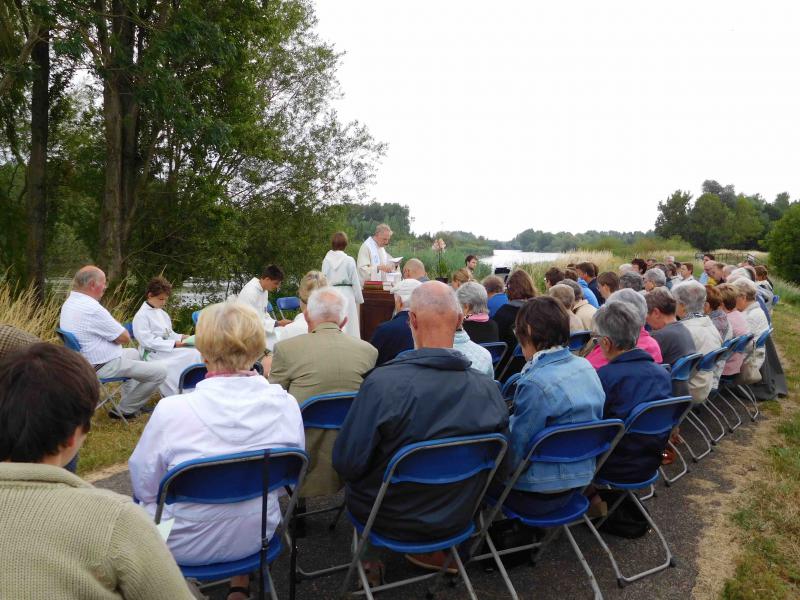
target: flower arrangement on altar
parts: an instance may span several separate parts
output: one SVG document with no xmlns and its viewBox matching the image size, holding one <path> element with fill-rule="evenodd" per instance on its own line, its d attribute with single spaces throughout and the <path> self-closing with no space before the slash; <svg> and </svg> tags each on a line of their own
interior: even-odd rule
<svg viewBox="0 0 800 600">
<path fill-rule="evenodd" d="M 431 248 L 437 255 L 437 261 L 436 265 L 437 275 L 438 278 L 447 278 L 449 274 L 447 264 L 444 258 L 444 253 L 446 249 L 446 244 L 442 238 L 439 238 L 434 241 Z"/>
</svg>

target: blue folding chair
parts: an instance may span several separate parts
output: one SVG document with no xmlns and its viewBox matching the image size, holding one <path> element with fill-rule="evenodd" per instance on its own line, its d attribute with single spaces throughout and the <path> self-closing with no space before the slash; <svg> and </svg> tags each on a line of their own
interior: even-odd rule
<svg viewBox="0 0 800 600">
<path fill-rule="evenodd" d="M 697 405 L 697 414 L 691 412 L 689 419 L 696 421 L 704 429 L 712 444 L 717 444 L 726 434 L 726 430 L 730 425 L 724 413 L 716 414 L 714 405 L 708 402 L 714 390 L 710 390 L 709 394 L 703 402 Z M 727 347 L 722 346 L 705 354 L 698 365 L 698 371 L 714 373 L 719 366 L 719 363 L 727 358 L 729 351 Z M 709 414 L 719 427 L 720 431 L 719 435 L 714 435 L 709 428 L 702 420 L 699 415 L 703 408 Z M 721 421 L 724 420 L 725 424 Z"/>
<path fill-rule="evenodd" d="M 194 390 L 197 384 L 205 378 L 207 374 L 207 366 L 203 363 L 196 363 L 185 368 L 179 377 L 178 388 L 178 393 L 182 394 L 186 392 L 190 392 Z"/>
<path fill-rule="evenodd" d="M 663 535 L 654 521 L 637 496 L 633 491 L 653 485 L 658 480 L 659 470 L 655 469 L 652 475 L 643 481 L 635 482 L 617 482 L 599 477 L 595 477 L 595 485 L 624 492 L 608 510 L 608 514 L 595 524 L 584 514 L 583 519 L 609 558 L 615 573 L 618 585 L 622 588 L 626 584 L 675 566 L 671 551 Z M 630 498 L 657 536 L 666 554 L 666 560 L 659 565 L 629 576 L 623 575 L 613 554 L 603 539 L 598 530 L 609 517 L 619 506 L 625 498 Z M 661 436 L 667 435 L 682 422 L 692 408 L 692 398 L 688 396 L 642 403 L 635 407 L 625 422 L 625 435 L 634 434 L 638 435 Z"/>
<path fill-rule="evenodd" d="M 300 302 L 299 298 L 295 297 L 282 297 L 278 298 L 276 303 L 282 319 L 285 319 L 284 310 L 291 311 L 296 311 L 300 310 Z"/>
<path fill-rule="evenodd" d="M 237 560 L 204 565 L 178 565 L 185 578 L 191 578 L 202 582 L 217 581 L 258 571 L 260 581 L 258 599 L 265 598 L 265 579 L 268 583 L 271 599 L 278 599 L 267 567 L 278 557 L 282 549 L 280 528 L 291 522 L 298 495 L 292 494 L 278 528 L 271 537 L 267 538 L 268 493 L 281 489 L 301 486 L 308 466 L 308 456 L 304 450 L 296 448 L 272 448 L 191 460 L 181 463 L 166 473 L 159 484 L 155 522 L 160 524 L 164 506 L 183 502 L 203 504 L 233 504 L 257 498 L 262 498 L 261 525 L 261 551 Z M 294 598 L 294 577 L 290 581 L 290 598 Z"/>
<path fill-rule="evenodd" d="M 127 323 L 123 323 L 123 325 L 128 333 L 132 341 L 135 341 L 135 336 L 133 330 L 132 322 L 125 322 Z"/>
<path fill-rule="evenodd" d="M 506 380 L 506 376 L 512 367 L 512 363 L 519 363 L 520 359 L 524 360 L 524 355 L 521 348 L 520 344 L 517 344 L 514 349 L 508 361 L 506 361 L 505 365 L 502 372 L 498 378 L 501 382 Z"/>
<path fill-rule="evenodd" d="M 514 399 L 516 391 L 517 384 L 521 376 L 521 373 L 516 373 L 510 376 L 502 385 L 501 393 L 503 397 L 506 401 L 510 401 Z"/>
<path fill-rule="evenodd" d="M 111 404 L 115 412 L 127 426 L 128 422 L 119 407 L 122 397 L 122 391 L 120 386 L 113 390 L 109 390 L 108 384 L 117 383 L 123 383 L 131 379 L 127 377 L 110 377 L 106 378 L 98 377 L 100 384 L 101 397 L 100 402 L 96 405 L 96 410 L 100 408 L 107 402 Z M 56 333 L 62 341 L 65 347 L 76 352 L 80 353 L 81 347 L 75 335 L 60 328 L 56 328 Z"/>
<path fill-rule="evenodd" d="M 266 312 L 271 318 L 275 319 L 276 317 L 273 307 L 272 303 L 268 301 L 266 307 Z"/>
<path fill-rule="evenodd" d="M 747 386 L 735 383 L 736 374 L 732 375 L 724 376 L 720 379 L 719 395 L 727 401 L 728 395 L 743 408 L 753 422 L 755 421 L 759 413 L 758 405 L 756 400 Z M 755 345 L 753 342 L 755 336 L 752 333 L 739 336 L 733 346 L 733 353 L 744 354 L 742 365 L 754 351 Z M 738 391 L 747 400 L 752 404 L 754 411 L 752 414 L 737 392 Z"/>
<path fill-rule="evenodd" d="M 457 550 L 458 545 L 475 535 L 474 516 L 478 509 L 487 488 L 503 458 L 507 445 L 506 438 L 500 434 L 483 434 L 478 435 L 445 438 L 410 444 L 399 449 L 389 462 L 384 472 L 383 481 L 366 522 L 362 523 L 348 511 L 347 514 L 354 526 L 353 539 L 353 556 L 341 592 L 342 597 L 347 594 L 354 574 L 358 573 L 365 595 L 372 600 L 373 593 L 428 579 L 432 577 L 441 577 L 454 560 L 471 599 L 478 600 Z M 390 533 L 376 533 L 372 528 L 390 485 L 410 483 L 422 484 L 431 487 L 465 482 L 477 477 L 486 477 L 482 492 L 476 496 L 473 509 L 457 534 L 445 539 L 422 539 L 415 541 L 396 540 L 390 537 Z M 417 554 L 449 550 L 449 556 L 439 571 L 374 587 L 370 586 L 360 560 L 367 541 L 374 547 L 383 547 L 395 552 Z"/>
<path fill-rule="evenodd" d="M 672 382 L 688 382 L 690 378 L 694 375 L 703 356 L 701 353 L 694 353 L 689 355 L 679 358 L 672 367 L 671 372 L 671 378 Z M 666 474 L 665 469 L 661 468 L 660 472 L 666 486 L 668 487 L 681 478 L 689 472 L 688 464 L 680 451 L 670 440 L 668 444 L 682 465 L 681 470 L 675 475 L 671 477 Z M 679 438 L 688 449 L 695 463 L 699 460 L 700 456 L 695 454 L 693 449 L 683 437 Z M 709 442 L 701 431 L 702 440 Z M 710 442 L 707 449 L 710 453 Z"/>
<path fill-rule="evenodd" d="M 301 412 L 305 429 L 340 430 L 351 406 L 357 395 L 357 390 L 347 392 L 339 392 L 316 395 L 308 398 L 300 406 Z M 349 563 L 348 563 L 314 571 L 304 571 L 297 563 L 295 576 L 299 580 L 311 579 L 328 575 L 348 568 Z M 344 509 L 344 503 L 330 507 L 296 514 L 296 519 L 304 518 L 314 515 L 332 511 L 339 511 L 329 526 L 329 531 L 334 529 Z"/>
<path fill-rule="evenodd" d="M 484 499 L 485 504 L 492 507 L 486 515 L 481 514 L 480 519 L 482 531 L 473 545 L 471 555 L 485 538 L 490 553 L 472 557 L 473 561 L 493 558 L 512 597 L 516 600 L 518 596 L 502 561 L 501 556 L 527 550 L 535 549 L 534 563 L 559 532 L 565 533 L 590 582 L 596 598 L 603 598 L 593 573 L 570 531 L 570 526 L 581 522 L 589 506 L 589 502 L 583 493 L 583 489 L 576 489 L 564 507 L 542 515 L 530 515 L 503 505 L 519 477 L 536 463 L 561 464 L 579 462 L 595 458 L 595 474 L 624 434 L 624 423 L 617 419 L 599 421 L 553 426 L 540 431 L 531 441 L 525 460 L 521 461 L 508 481 L 501 495 L 497 498 L 488 493 Z M 486 532 L 500 510 L 506 518 L 518 521 L 529 527 L 545 528 L 547 532 L 542 541 L 498 551 L 491 538 Z"/>
<path fill-rule="evenodd" d="M 773 295 L 772 303 L 773 307 L 779 304 L 780 298 L 780 296 L 778 295 Z"/>
<path fill-rule="evenodd" d="M 501 361 L 507 350 L 507 344 L 504 342 L 487 342 L 479 344 L 479 345 L 485 348 L 490 352 L 492 359 L 492 364 L 495 368 L 500 361 Z"/>
<path fill-rule="evenodd" d="M 750 384 L 739 384 L 738 387 L 746 396 L 750 401 L 754 409 L 754 412 L 751 416 L 751 420 L 755 421 L 760 413 L 757 399 L 751 388 Z M 745 361 L 749 360 L 755 351 L 764 347 L 767 341 L 773 332 L 774 328 L 770 327 L 759 336 L 746 356 Z"/>
<path fill-rule="evenodd" d="M 721 374 L 717 384 L 710 392 L 707 403 L 712 410 L 716 411 L 719 416 L 721 416 L 728 426 L 729 433 L 732 433 L 742 425 L 742 419 L 736 409 L 721 392 L 723 380 Z M 741 335 L 724 341 L 722 347 L 726 351 L 719 356 L 718 364 L 724 370 L 725 365 L 733 353 Z M 716 404 L 719 401 L 728 408 L 735 418 L 736 423 L 731 423 L 722 408 Z"/>
<path fill-rule="evenodd" d="M 571 334 L 569 340 L 569 350 L 574 353 L 579 353 L 591 339 L 591 331 L 579 331 Z"/>
<path fill-rule="evenodd" d="M 202 309 L 200 310 L 193 311 L 191 316 L 192 318 L 193 324 L 196 326 L 198 322 Z"/>
</svg>

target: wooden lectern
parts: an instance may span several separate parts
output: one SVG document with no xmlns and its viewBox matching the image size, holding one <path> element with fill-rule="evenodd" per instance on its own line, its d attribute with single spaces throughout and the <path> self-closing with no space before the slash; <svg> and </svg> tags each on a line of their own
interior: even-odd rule
<svg viewBox="0 0 800 600">
<path fill-rule="evenodd" d="M 360 321 L 360 332 L 362 340 L 369 341 L 378 325 L 392 318 L 394 310 L 394 296 L 391 292 L 377 289 L 363 289 L 364 302 L 361 306 Z"/>
</svg>

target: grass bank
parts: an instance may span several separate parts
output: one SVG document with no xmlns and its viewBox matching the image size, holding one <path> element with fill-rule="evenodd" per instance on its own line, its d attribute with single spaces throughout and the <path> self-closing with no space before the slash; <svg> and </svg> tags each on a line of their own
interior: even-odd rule
<svg viewBox="0 0 800 600">
<path fill-rule="evenodd" d="M 800 351 L 800 307 L 782 303 L 774 311 L 775 339 L 781 353 L 789 388 L 789 399 L 769 403 L 769 409 L 778 420 L 775 439 L 771 441 L 754 475 L 752 482 L 743 494 L 733 520 L 740 533 L 741 553 L 737 561 L 735 574 L 724 586 L 722 597 L 727 600 L 800 599 L 800 411 L 797 406 L 800 395 L 800 375 L 797 368 Z"/>
</svg>

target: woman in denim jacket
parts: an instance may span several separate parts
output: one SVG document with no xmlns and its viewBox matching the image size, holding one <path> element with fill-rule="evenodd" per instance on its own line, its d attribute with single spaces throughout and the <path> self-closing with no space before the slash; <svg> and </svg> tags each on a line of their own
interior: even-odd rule
<svg viewBox="0 0 800 600">
<path fill-rule="evenodd" d="M 538 297 L 529 300 L 519 310 L 515 324 L 516 334 L 527 361 L 517 385 L 514 401 L 514 412 L 510 420 L 509 467 L 513 470 L 525 459 L 533 437 L 548 426 L 602 420 L 605 395 L 596 371 L 585 359 L 572 355 L 567 346 L 570 334 L 568 314 L 561 304 L 552 297 Z M 534 463 L 520 476 L 505 503 L 512 508 L 516 506 L 530 514 L 541 514 L 555 510 L 566 504 L 574 489 L 588 485 L 593 479 L 595 463 L 594 458 L 567 464 Z"/>
</svg>

